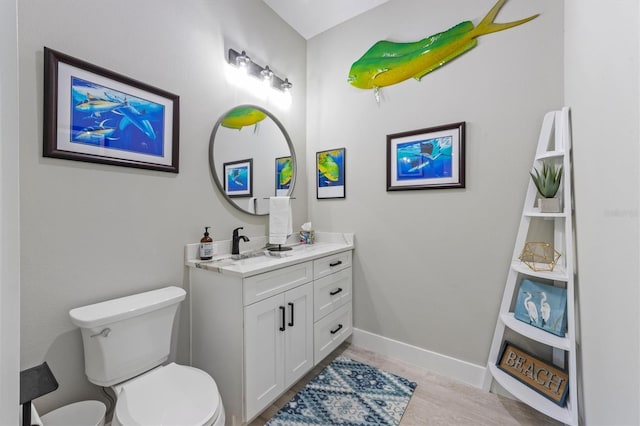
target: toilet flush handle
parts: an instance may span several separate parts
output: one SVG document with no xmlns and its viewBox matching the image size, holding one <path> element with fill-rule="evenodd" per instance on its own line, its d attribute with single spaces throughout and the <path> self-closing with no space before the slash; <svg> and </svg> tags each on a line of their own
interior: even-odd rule
<svg viewBox="0 0 640 426">
<path fill-rule="evenodd" d="M 91 338 L 99 336 L 105 337 L 106 338 L 110 334 L 111 330 L 110 328 L 105 328 L 98 333 L 97 333 L 90 336 Z"/>
</svg>

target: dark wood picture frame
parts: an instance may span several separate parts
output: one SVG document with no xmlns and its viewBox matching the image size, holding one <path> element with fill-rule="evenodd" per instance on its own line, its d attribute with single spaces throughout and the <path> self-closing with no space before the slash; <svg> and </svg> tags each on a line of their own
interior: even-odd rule
<svg viewBox="0 0 640 426">
<path fill-rule="evenodd" d="M 444 125 L 387 135 L 387 191 L 454 188 L 465 188 L 465 122 L 458 122 Z"/>
<path fill-rule="evenodd" d="M 177 173 L 179 168 L 179 97 L 173 94 L 46 47 L 44 51 L 44 99 L 43 156 L 48 157 Z"/>
</svg>

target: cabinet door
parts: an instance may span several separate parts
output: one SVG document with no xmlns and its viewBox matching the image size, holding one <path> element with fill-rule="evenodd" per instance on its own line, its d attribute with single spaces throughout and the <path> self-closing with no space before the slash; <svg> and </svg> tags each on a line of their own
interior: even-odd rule
<svg viewBox="0 0 640 426">
<path fill-rule="evenodd" d="M 286 326 L 284 296 L 280 294 L 245 307 L 244 315 L 245 329 L 245 388 L 246 396 L 245 419 L 250 419 L 261 411 L 284 390 L 284 369 L 283 346 L 284 332 L 282 328 Z"/>
<path fill-rule="evenodd" d="M 313 283 L 309 283 L 290 290 L 285 293 L 285 301 L 287 312 L 287 328 L 284 337 L 285 351 L 284 349 L 285 371 L 285 388 L 298 380 L 313 367 Z"/>
</svg>

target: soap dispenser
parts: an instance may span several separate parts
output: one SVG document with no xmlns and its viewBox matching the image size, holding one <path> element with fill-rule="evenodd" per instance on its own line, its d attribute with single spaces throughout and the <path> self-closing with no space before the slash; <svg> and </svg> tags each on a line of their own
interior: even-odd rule
<svg viewBox="0 0 640 426">
<path fill-rule="evenodd" d="M 200 260 L 208 260 L 212 259 L 213 255 L 213 238 L 209 234 L 208 229 L 211 227 L 205 227 L 204 235 L 200 241 Z"/>
</svg>

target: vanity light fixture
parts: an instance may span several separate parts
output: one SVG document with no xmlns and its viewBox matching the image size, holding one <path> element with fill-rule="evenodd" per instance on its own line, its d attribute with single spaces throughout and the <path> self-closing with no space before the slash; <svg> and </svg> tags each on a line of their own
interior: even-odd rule
<svg viewBox="0 0 640 426">
<path fill-rule="evenodd" d="M 261 75 L 265 83 L 271 83 L 273 79 L 274 75 L 273 71 L 270 70 L 269 66 L 265 66 L 265 68 L 261 71 Z"/>
<path fill-rule="evenodd" d="M 291 82 L 289 82 L 288 78 L 285 78 L 284 82 L 281 84 L 281 88 L 285 93 L 290 91 L 290 90 L 292 87 L 293 86 Z"/>
<path fill-rule="evenodd" d="M 236 56 L 235 59 L 235 65 L 246 72 L 248 69 L 249 65 L 251 62 L 251 60 L 244 50 L 242 53 Z"/>
<path fill-rule="evenodd" d="M 287 78 L 283 79 L 278 76 L 267 66 L 262 67 L 251 60 L 244 50 L 240 53 L 233 49 L 229 49 L 228 54 L 228 63 L 240 69 L 245 69 L 247 74 L 265 82 L 271 88 L 283 92 L 288 92 L 292 85 Z"/>
</svg>

